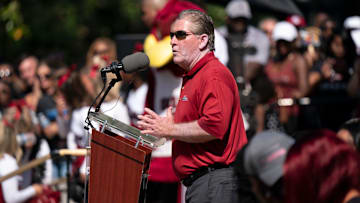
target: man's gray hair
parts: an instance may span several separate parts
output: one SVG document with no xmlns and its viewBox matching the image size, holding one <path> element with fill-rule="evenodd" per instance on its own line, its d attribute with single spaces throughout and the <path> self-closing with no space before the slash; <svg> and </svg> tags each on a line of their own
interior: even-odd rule
<svg viewBox="0 0 360 203">
<path fill-rule="evenodd" d="M 191 31 L 195 34 L 207 34 L 209 38 L 208 45 L 208 49 L 209 47 L 210 51 L 214 51 L 215 49 L 214 42 L 215 38 L 214 31 L 214 26 L 212 18 L 208 15 L 198 10 L 188 9 L 190 10 L 185 10 L 180 13 L 176 19 L 177 20 L 183 19 L 186 18 L 191 21 L 193 25 L 193 30 Z"/>
</svg>

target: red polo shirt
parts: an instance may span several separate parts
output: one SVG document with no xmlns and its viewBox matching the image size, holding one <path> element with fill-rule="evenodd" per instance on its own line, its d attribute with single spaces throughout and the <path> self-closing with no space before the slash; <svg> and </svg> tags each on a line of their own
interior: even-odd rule
<svg viewBox="0 0 360 203">
<path fill-rule="evenodd" d="M 210 52 L 201 59 L 183 78 L 182 88 L 179 100 L 174 117 L 175 123 L 184 123 L 196 120 L 202 129 L 219 139 L 204 143 L 188 143 L 177 140 L 174 140 L 172 149 L 173 163 L 176 174 L 182 179 L 202 166 L 208 166 L 216 163 L 223 164 L 230 164 L 235 160 L 237 153 L 247 142 L 240 106 L 240 100 L 236 83 L 230 71 L 214 56 L 213 52 Z"/>
</svg>

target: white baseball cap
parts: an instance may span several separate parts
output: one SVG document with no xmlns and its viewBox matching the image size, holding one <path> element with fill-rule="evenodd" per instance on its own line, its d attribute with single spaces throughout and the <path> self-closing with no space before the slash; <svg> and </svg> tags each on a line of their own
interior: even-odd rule
<svg viewBox="0 0 360 203">
<path fill-rule="evenodd" d="M 249 19 L 251 19 L 252 15 L 251 12 L 250 7 L 247 1 L 243 0 L 231 0 L 227 5 L 225 10 L 228 17 L 233 18 L 243 17 Z"/>
<path fill-rule="evenodd" d="M 278 22 L 275 26 L 272 33 L 272 37 L 274 41 L 283 40 L 290 42 L 294 41 L 297 38 L 298 34 L 297 30 L 294 25 L 291 24 L 291 23 L 284 21 L 280 21 L 282 22 Z"/>
<path fill-rule="evenodd" d="M 349 16 L 351 17 L 347 17 L 344 22 L 344 28 L 347 29 L 360 29 L 360 16 Z"/>
</svg>

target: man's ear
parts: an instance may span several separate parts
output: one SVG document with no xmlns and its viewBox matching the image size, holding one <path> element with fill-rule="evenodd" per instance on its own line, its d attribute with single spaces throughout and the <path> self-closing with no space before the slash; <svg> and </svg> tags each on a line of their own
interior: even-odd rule
<svg viewBox="0 0 360 203">
<path fill-rule="evenodd" d="M 200 39 L 201 41 L 199 45 L 199 49 L 202 50 L 206 49 L 209 42 L 209 36 L 206 34 L 202 34 L 201 36 L 200 34 Z"/>
</svg>

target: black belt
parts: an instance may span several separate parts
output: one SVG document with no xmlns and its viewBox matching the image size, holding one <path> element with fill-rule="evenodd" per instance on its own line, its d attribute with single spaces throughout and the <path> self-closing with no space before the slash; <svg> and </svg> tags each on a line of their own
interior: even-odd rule
<svg viewBox="0 0 360 203">
<path fill-rule="evenodd" d="M 227 168 L 231 167 L 231 163 L 230 165 L 216 164 L 215 164 L 205 167 L 201 167 L 191 174 L 189 175 L 181 181 L 183 185 L 187 187 L 191 186 L 193 182 L 202 176 L 210 172 L 218 169 Z"/>
</svg>

